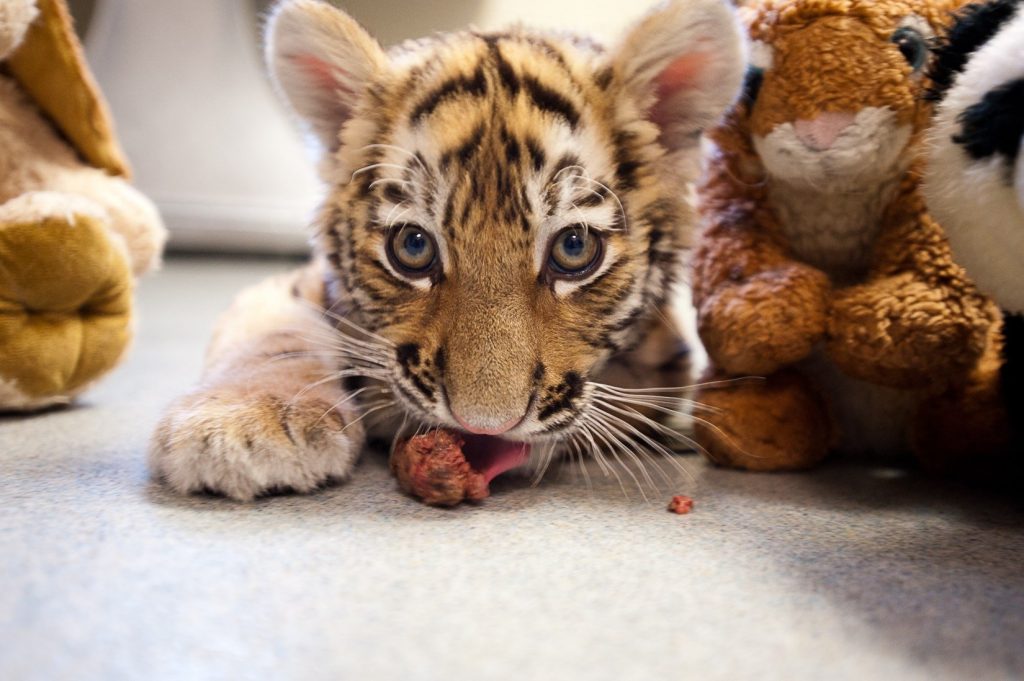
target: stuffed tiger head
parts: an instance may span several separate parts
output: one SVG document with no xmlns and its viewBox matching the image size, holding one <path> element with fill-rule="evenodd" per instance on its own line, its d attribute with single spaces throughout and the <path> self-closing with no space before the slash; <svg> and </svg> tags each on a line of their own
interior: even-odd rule
<svg viewBox="0 0 1024 681">
<path fill-rule="evenodd" d="M 931 47 L 960 0 L 762 0 L 744 8 L 750 29 L 752 63 L 745 88 L 745 106 L 738 108 L 733 127 L 762 165 L 751 175 L 766 175 L 778 182 L 801 188 L 827 188 L 832 191 L 865 192 L 893 181 L 909 168 L 914 155 L 911 151 L 927 127 L 931 108 L 924 100 Z"/>
<path fill-rule="evenodd" d="M 326 261 L 328 300 L 333 310 L 391 347 L 386 381 L 407 412 L 419 421 L 521 441 L 552 439 L 573 426 L 587 408 L 587 380 L 612 356 L 637 343 L 678 276 L 693 220 L 687 197 L 687 161 L 698 155 L 702 130 L 713 124 L 739 91 L 744 71 L 744 45 L 731 7 L 717 0 L 670 1 L 644 18 L 610 51 L 583 37 L 515 28 L 500 33 L 461 32 L 405 43 L 387 52 L 348 15 L 317 0 L 288 0 L 277 6 L 268 27 L 267 60 L 278 89 L 323 146 L 321 175 L 329 190 L 316 225 L 315 250 Z"/>
</svg>

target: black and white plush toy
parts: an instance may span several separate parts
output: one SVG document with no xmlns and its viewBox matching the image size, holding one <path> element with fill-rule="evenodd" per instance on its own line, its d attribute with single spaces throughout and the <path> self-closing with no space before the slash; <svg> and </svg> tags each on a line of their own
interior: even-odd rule
<svg viewBox="0 0 1024 681">
<path fill-rule="evenodd" d="M 938 102 L 931 137 L 929 166 L 925 186 L 930 209 L 944 226 L 958 262 L 966 268 L 979 286 L 992 296 L 1004 311 L 1004 362 L 1001 373 L 1001 388 L 1018 436 L 1024 435 L 1024 0 L 993 0 L 964 6 L 948 36 L 938 48 L 932 75 L 935 86 L 931 96 Z"/>
</svg>

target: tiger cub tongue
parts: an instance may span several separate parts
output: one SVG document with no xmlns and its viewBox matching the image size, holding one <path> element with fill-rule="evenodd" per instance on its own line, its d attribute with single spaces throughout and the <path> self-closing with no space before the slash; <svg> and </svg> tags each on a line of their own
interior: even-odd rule
<svg viewBox="0 0 1024 681">
<path fill-rule="evenodd" d="M 463 436 L 465 443 L 463 449 L 465 455 L 473 469 L 485 477 L 488 483 L 498 476 L 507 471 L 523 465 L 527 461 L 530 451 L 530 444 L 512 441 L 493 436 L 468 434 Z"/>
</svg>

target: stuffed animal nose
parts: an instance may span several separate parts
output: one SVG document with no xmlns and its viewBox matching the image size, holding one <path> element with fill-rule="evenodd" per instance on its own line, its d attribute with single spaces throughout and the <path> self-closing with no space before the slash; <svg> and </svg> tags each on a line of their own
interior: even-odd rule
<svg viewBox="0 0 1024 681">
<path fill-rule="evenodd" d="M 813 150 L 822 151 L 830 149 L 843 131 L 855 121 L 855 114 L 849 113 L 824 113 L 811 120 L 802 119 L 795 121 L 794 126 L 797 136 L 802 143 Z"/>
</svg>

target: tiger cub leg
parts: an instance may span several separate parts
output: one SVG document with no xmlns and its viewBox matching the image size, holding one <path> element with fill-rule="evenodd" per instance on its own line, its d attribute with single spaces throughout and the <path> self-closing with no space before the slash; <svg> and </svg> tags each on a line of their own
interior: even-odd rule
<svg viewBox="0 0 1024 681">
<path fill-rule="evenodd" d="M 319 303 L 320 280 L 313 265 L 293 273 L 275 277 L 244 291 L 220 320 L 211 343 L 200 385 L 171 405 L 157 428 L 150 447 L 151 470 L 181 494 L 207 490 L 239 500 L 250 500 L 259 495 L 278 490 L 310 491 L 327 482 L 348 477 L 366 438 L 354 400 L 348 399 L 339 379 L 323 380 L 340 370 L 325 350 L 332 328 L 307 302 Z"/>
</svg>

